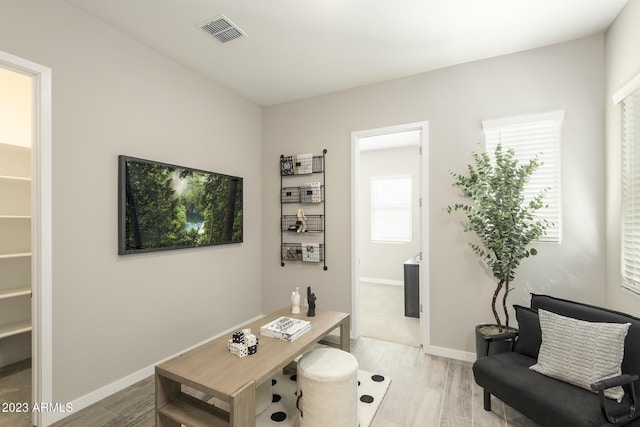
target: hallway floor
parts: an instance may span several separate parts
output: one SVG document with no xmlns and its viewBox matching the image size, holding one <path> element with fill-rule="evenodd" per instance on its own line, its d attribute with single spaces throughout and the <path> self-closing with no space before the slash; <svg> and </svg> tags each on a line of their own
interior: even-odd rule
<svg viewBox="0 0 640 427">
<path fill-rule="evenodd" d="M 401 286 L 360 282 L 360 335 L 366 337 L 396 343 L 414 346 L 420 346 L 420 318 L 404 317 L 404 288 Z"/>
</svg>

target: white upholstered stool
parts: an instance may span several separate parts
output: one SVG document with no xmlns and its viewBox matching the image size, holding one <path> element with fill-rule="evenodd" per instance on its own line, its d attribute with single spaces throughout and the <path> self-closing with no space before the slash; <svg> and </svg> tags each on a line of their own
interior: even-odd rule
<svg viewBox="0 0 640 427">
<path fill-rule="evenodd" d="M 297 372 L 298 394 L 297 402 L 298 412 L 301 427 L 356 427 L 358 423 L 358 382 L 357 377 L 358 363 L 355 357 L 347 352 L 333 348 L 320 348 L 309 351 L 298 361 Z"/>
</svg>

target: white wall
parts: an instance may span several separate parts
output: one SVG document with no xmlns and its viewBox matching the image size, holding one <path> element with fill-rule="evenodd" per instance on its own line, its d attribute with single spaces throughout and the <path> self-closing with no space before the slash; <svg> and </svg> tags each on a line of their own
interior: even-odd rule
<svg viewBox="0 0 640 427">
<path fill-rule="evenodd" d="M 418 146 L 366 151 L 360 153 L 360 253 L 360 277 L 393 284 L 402 284 L 404 277 L 403 263 L 420 252 L 420 214 L 419 201 L 420 179 L 420 155 Z M 371 178 L 379 176 L 397 176 L 399 175 L 409 175 L 413 178 L 412 185 L 412 241 L 408 243 L 395 243 L 375 242 L 371 241 Z"/>
<path fill-rule="evenodd" d="M 429 163 L 430 295 L 431 345 L 473 352 L 473 326 L 491 320 L 490 303 L 493 283 L 467 245 L 469 237 L 463 234 L 458 221 L 448 216 L 443 209 L 460 197 L 451 184 L 450 171 L 463 172 L 471 159 L 470 152 L 479 149 L 477 142 L 482 141 L 481 120 L 506 116 L 562 109 L 566 111 L 562 147 L 562 176 L 564 236 L 562 245 L 539 245 L 539 256 L 524 261 L 517 276 L 510 303 L 528 303 L 528 292 L 542 292 L 596 304 L 604 304 L 605 255 L 604 250 L 604 88 L 604 38 L 602 34 L 576 41 L 452 67 L 418 75 L 266 108 L 263 112 L 263 217 L 263 312 L 285 305 L 290 290 L 300 283 L 316 285 L 319 307 L 350 311 L 351 299 L 350 148 L 350 132 L 428 120 L 430 131 Z M 280 267 L 278 256 L 278 158 L 281 153 L 318 152 L 327 147 L 327 272 L 304 265 Z"/>
<path fill-rule="evenodd" d="M 606 66 L 606 95 L 605 100 L 606 126 L 606 220 L 607 246 L 606 250 L 607 268 L 606 293 L 607 305 L 615 309 L 640 316 L 640 296 L 621 287 L 621 253 L 620 249 L 621 231 L 621 105 L 614 105 L 611 96 L 640 72 L 640 57 L 637 52 L 640 41 L 640 2 L 630 0 L 607 31 L 605 36 Z"/>
<path fill-rule="evenodd" d="M 261 108 L 204 79 L 60 0 L 22 0 L 0 3 L 0 49 L 53 69 L 53 399 L 57 402 L 70 402 L 261 313 Z M 117 256 L 117 155 L 129 155 L 244 177 L 244 243 L 240 244 L 129 256 Z"/>
</svg>

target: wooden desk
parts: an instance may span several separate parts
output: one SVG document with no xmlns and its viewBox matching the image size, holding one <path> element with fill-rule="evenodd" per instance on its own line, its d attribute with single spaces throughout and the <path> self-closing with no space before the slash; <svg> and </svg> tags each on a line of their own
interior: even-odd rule
<svg viewBox="0 0 640 427">
<path fill-rule="evenodd" d="M 294 359 L 310 349 L 318 342 L 340 348 L 346 351 L 350 351 L 350 314 L 317 309 L 315 317 L 307 318 L 305 313 L 291 315 L 289 308 L 285 308 L 243 327 L 250 328 L 259 339 L 258 352 L 254 355 L 239 358 L 228 351 L 227 342 L 231 337 L 230 333 L 156 366 L 155 372 L 156 394 L 156 426 L 169 427 L 178 427 L 182 424 L 190 426 L 212 426 L 255 427 L 255 395 L 256 387 L 277 374 Z M 288 342 L 260 335 L 260 327 L 281 316 L 288 316 L 311 321 L 311 329 L 293 342 Z M 229 403 L 230 409 L 228 413 L 203 401 L 181 392 L 181 384 L 184 384 Z M 322 340 L 338 326 L 340 330 L 340 344 L 337 345 Z"/>
</svg>

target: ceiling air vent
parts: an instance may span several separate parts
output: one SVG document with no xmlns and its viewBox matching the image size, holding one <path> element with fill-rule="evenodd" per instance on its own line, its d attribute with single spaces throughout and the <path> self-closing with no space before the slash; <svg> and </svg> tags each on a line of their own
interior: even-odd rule
<svg viewBox="0 0 640 427">
<path fill-rule="evenodd" d="M 226 17 L 224 15 L 220 15 L 205 22 L 197 25 L 200 29 L 209 34 L 221 43 L 225 43 L 242 37 L 246 37 L 246 34 L 241 30 Z"/>
</svg>

